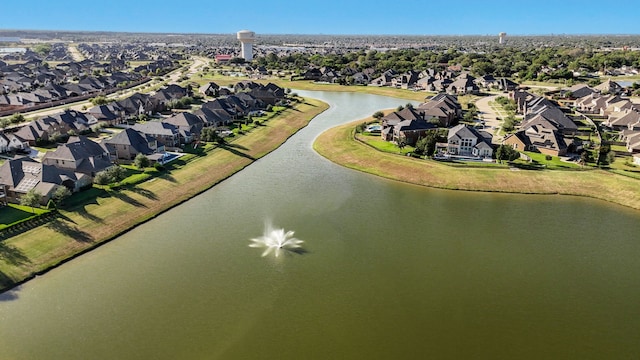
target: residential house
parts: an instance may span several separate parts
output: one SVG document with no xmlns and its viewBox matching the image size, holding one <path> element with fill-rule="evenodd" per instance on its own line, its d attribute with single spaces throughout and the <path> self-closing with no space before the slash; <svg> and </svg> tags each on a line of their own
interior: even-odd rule
<svg viewBox="0 0 640 360">
<path fill-rule="evenodd" d="M 450 127 L 462 114 L 462 109 L 457 99 L 457 96 L 443 93 L 440 93 L 418 106 L 417 110 L 423 113 L 425 121 L 429 121 L 432 119 L 437 119 L 441 127 Z"/>
<path fill-rule="evenodd" d="M 64 112 L 40 118 L 27 124 L 16 131 L 15 135 L 27 142 L 31 146 L 35 146 L 36 142 L 54 140 L 57 136 L 69 134 L 72 130 L 75 134 L 80 134 L 86 131 L 90 130 L 90 119 L 86 114 L 72 110 L 65 110 Z"/>
<path fill-rule="evenodd" d="M 613 104 L 618 103 L 623 100 L 623 99 L 616 95 L 602 95 L 598 93 L 592 93 L 592 94 L 576 100 L 575 105 L 577 109 L 581 112 L 591 114 L 603 114 L 607 108 Z"/>
<path fill-rule="evenodd" d="M 103 141 L 103 145 L 107 150 L 109 152 L 111 161 L 123 160 L 128 161 L 134 160 L 138 154 L 142 154 L 146 156 L 153 154 L 157 148 L 157 142 L 155 138 L 141 133 L 131 128 L 127 128 L 110 138 Z"/>
<path fill-rule="evenodd" d="M 37 162 L 27 157 L 15 159 L 11 159 L 4 162 L 0 167 L 0 186 L 3 190 L 6 202 L 19 203 L 21 197 L 30 191 L 33 190 L 40 195 L 40 205 L 46 205 L 53 195 L 59 186 L 66 186 L 71 192 L 76 192 L 91 183 L 91 178 L 85 174 L 80 173 Z"/>
<path fill-rule="evenodd" d="M 47 152 L 43 157 L 41 162 L 45 165 L 51 165 L 61 169 L 65 169 L 80 173 L 85 174 L 93 178 L 95 174 L 108 168 L 112 165 L 108 151 L 99 144 L 84 136 L 71 136 L 66 143 L 58 146 L 55 151 Z"/>
<path fill-rule="evenodd" d="M 244 80 L 246 81 L 241 81 L 237 83 L 233 86 L 233 89 L 235 93 L 246 91 L 250 91 L 250 90 L 262 87 L 262 85 L 253 81 Z"/>
<path fill-rule="evenodd" d="M 398 122 L 393 128 L 393 136 L 392 141 L 398 144 L 403 143 L 409 145 L 415 145 L 420 138 L 426 137 L 427 132 L 431 130 L 437 129 L 437 126 L 422 119 L 409 119 Z"/>
<path fill-rule="evenodd" d="M 200 88 L 200 92 L 204 94 L 206 96 L 214 97 L 218 97 L 219 95 L 220 86 L 213 82 L 209 82 Z"/>
<path fill-rule="evenodd" d="M 309 68 L 303 75 L 303 79 L 308 80 L 319 81 L 323 74 L 319 68 Z"/>
<path fill-rule="evenodd" d="M 203 119 L 191 113 L 185 112 L 180 112 L 175 115 L 161 121 L 173 125 L 179 129 L 187 132 L 198 138 L 202 130 L 207 124 L 203 120 Z M 185 141 L 187 143 L 191 141 Z"/>
<path fill-rule="evenodd" d="M 181 142 L 180 136 L 180 132 L 177 126 L 167 123 L 155 121 L 149 121 L 144 123 L 136 123 L 132 128 L 146 136 L 150 136 L 156 139 L 158 144 L 158 151 L 161 152 L 165 150 L 165 148 L 177 148 Z"/>
<path fill-rule="evenodd" d="M 93 117 L 96 121 L 108 124 L 109 125 L 115 125 L 124 122 L 123 112 L 124 113 L 123 109 L 120 108 L 117 103 L 113 102 L 108 104 L 95 106 L 87 110 L 87 114 Z"/>
<path fill-rule="evenodd" d="M 625 89 L 616 82 L 610 79 L 609 78 L 608 80 L 599 85 L 598 85 L 593 89 L 603 94 L 612 94 L 614 95 L 621 94 L 624 90 Z"/>
<path fill-rule="evenodd" d="M 496 86 L 499 90 L 504 91 L 513 91 L 519 87 L 519 84 L 507 78 L 502 78 L 496 79 Z"/>
<path fill-rule="evenodd" d="M 640 126 L 640 112 L 638 111 L 629 109 L 621 112 L 609 115 L 608 119 L 602 123 L 604 125 L 615 130 L 621 131 L 627 129 L 632 128 L 636 126 Z"/>
<path fill-rule="evenodd" d="M 218 127 L 228 125 L 233 122 L 233 117 L 227 112 L 221 109 L 213 109 L 204 107 L 199 110 L 195 111 L 193 114 L 201 118 L 206 125 L 206 127 Z"/>
<path fill-rule="evenodd" d="M 390 86 L 392 82 L 392 80 L 396 77 L 397 73 L 394 70 L 390 69 L 385 71 L 382 75 L 377 78 L 373 79 L 369 84 L 371 86 Z"/>
<path fill-rule="evenodd" d="M 29 149 L 29 145 L 27 141 L 12 133 L 8 133 L 0 132 L 0 153 L 4 153 L 14 151 L 24 151 Z"/>
<path fill-rule="evenodd" d="M 585 84 L 577 84 L 568 88 L 562 89 L 560 92 L 561 96 L 566 99 L 573 99 L 573 100 L 582 98 L 590 95 L 597 91 Z"/>
<path fill-rule="evenodd" d="M 556 104 L 543 97 L 533 97 L 531 100 L 527 101 L 524 107 L 524 118 L 520 127 L 525 128 L 541 120 L 540 117 L 544 117 L 544 121 L 551 123 L 563 136 L 574 135 L 577 131 L 577 126 L 574 121 L 567 116 Z"/>
<path fill-rule="evenodd" d="M 390 86 L 398 88 L 407 89 L 411 89 L 415 87 L 417 82 L 419 79 L 419 72 L 411 70 L 406 73 L 398 75 L 391 80 Z"/>
<path fill-rule="evenodd" d="M 452 155 L 482 158 L 491 158 L 493 154 L 493 148 L 491 145 L 492 135 L 486 132 L 476 130 L 476 129 L 465 124 L 460 124 L 450 129 L 449 128 L 447 139 L 448 139 L 447 150 L 448 154 Z"/>
<path fill-rule="evenodd" d="M 451 94 L 479 94 L 479 88 L 475 83 L 473 77 L 468 76 L 464 77 L 458 78 L 447 86 L 447 92 Z"/>
<path fill-rule="evenodd" d="M 528 151 L 539 152 L 547 155 L 558 156 L 562 156 L 567 154 L 568 147 L 567 143 L 560 133 L 555 129 L 538 125 L 532 125 L 532 126 L 509 135 L 503 140 L 503 144 L 511 145 L 513 148 L 519 151 Z"/>
<path fill-rule="evenodd" d="M 134 93 L 134 94 L 124 99 L 117 102 L 118 107 L 122 110 L 122 116 L 126 118 L 132 118 L 137 117 L 140 115 L 151 115 L 156 112 L 163 110 L 164 109 L 157 107 L 159 106 L 150 100 L 150 96 L 146 94 Z"/>
<path fill-rule="evenodd" d="M 489 89 L 496 86 L 497 81 L 493 75 L 489 74 L 487 74 L 475 79 L 475 83 L 480 87 L 487 89 Z"/>
<path fill-rule="evenodd" d="M 636 153 L 640 153 L 640 131 L 633 131 L 635 132 L 631 132 L 627 133 L 626 138 L 626 147 L 629 152 L 636 154 Z"/>
</svg>

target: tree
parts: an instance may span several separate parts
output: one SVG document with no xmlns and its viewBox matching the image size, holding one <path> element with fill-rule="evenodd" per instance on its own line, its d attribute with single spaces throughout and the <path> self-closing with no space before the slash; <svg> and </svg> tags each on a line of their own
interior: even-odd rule
<svg viewBox="0 0 640 360">
<path fill-rule="evenodd" d="M 104 105 L 109 103 L 109 100 L 104 96 L 96 96 L 96 97 L 89 99 L 92 104 L 96 106 L 100 105 Z"/>
<path fill-rule="evenodd" d="M 119 166 L 113 166 L 105 170 L 98 172 L 94 178 L 94 183 L 101 185 L 105 185 L 110 183 L 114 183 L 123 180 L 126 176 L 126 170 Z"/>
<path fill-rule="evenodd" d="M 434 155 L 438 139 L 438 135 L 435 131 L 431 131 L 427 133 L 426 137 L 420 139 L 416 142 L 416 146 L 414 152 L 418 154 L 423 154 L 430 157 Z"/>
<path fill-rule="evenodd" d="M 580 161 L 581 165 L 584 165 L 589 162 L 593 162 L 593 158 L 591 152 L 587 150 L 583 150 L 583 151 L 580 155 Z"/>
<path fill-rule="evenodd" d="M 496 151 L 496 158 L 500 163 L 504 160 L 511 161 L 518 159 L 520 156 L 519 152 L 512 147 L 511 145 L 503 144 L 499 145 Z"/>
<path fill-rule="evenodd" d="M 25 119 L 24 115 L 17 113 L 13 115 L 10 118 L 11 123 L 17 124 L 25 121 Z"/>
<path fill-rule="evenodd" d="M 65 186 L 58 186 L 51 197 L 56 205 L 57 206 L 63 203 L 64 200 L 70 196 L 71 196 L 72 192 Z"/>
<path fill-rule="evenodd" d="M 150 166 L 150 161 L 148 157 L 141 153 L 137 154 L 134 160 L 134 165 L 140 169 L 142 169 Z"/>
<path fill-rule="evenodd" d="M 609 151 L 606 155 L 606 160 L 608 164 L 611 164 L 615 162 L 615 159 L 616 155 L 615 151 Z"/>
<path fill-rule="evenodd" d="M 24 206 L 27 206 L 32 208 L 32 212 L 35 213 L 34 207 L 39 206 L 41 199 L 42 195 L 35 190 L 36 189 L 31 189 L 25 194 L 20 198 L 20 204 Z"/>
<path fill-rule="evenodd" d="M 372 116 L 374 119 L 379 120 L 384 116 L 384 113 L 381 111 L 376 111 Z"/>
<path fill-rule="evenodd" d="M 11 125 L 11 120 L 6 118 L 2 118 L 4 119 L 0 119 L 0 127 L 4 129 Z"/>
<path fill-rule="evenodd" d="M 476 111 L 474 107 L 473 109 L 471 109 L 467 110 L 463 116 L 463 120 L 468 122 L 472 122 L 475 118 L 477 114 L 477 109 Z"/>
</svg>

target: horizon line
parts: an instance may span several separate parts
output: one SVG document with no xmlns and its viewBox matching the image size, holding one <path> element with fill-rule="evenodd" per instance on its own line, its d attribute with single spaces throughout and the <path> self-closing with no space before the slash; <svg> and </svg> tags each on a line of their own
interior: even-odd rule
<svg viewBox="0 0 640 360">
<path fill-rule="evenodd" d="M 124 34 L 143 34 L 166 35 L 234 35 L 238 32 L 222 32 L 218 33 L 214 32 L 170 32 L 148 31 L 134 31 L 112 30 L 76 30 L 54 29 L 6 29 L 0 28 L 0 32 L 16 31 L 35 32 L 57 32 L 80 33 L 101 33 Z M 323 33 L 262 33 L 256 32 L 256 35 L 277 36 L 397 36 L 434 37 L 461 37 L 468 36 L 491 37 L 498 36 L 499 32 L 495 34 L 435 34 L 404 34 L 400 33 L 394 34 L 350 33 L 337 34 Z M 535 34 L 511 33 L 505 32 L 507 37 L 548 36 L 614 36 L 618 37 L 625 36 L 640 36 L 640 33 L 550 33 L 542 34 L 544 33 Z"/>
</svg>

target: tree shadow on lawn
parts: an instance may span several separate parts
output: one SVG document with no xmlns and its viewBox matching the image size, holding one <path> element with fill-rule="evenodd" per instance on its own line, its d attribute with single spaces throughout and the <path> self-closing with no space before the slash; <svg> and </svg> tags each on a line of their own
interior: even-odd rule
<svg viewBox="0 0 640 360">
<path fill-rule="evenodd" d="M 171 175 L 169 173 L 165 173 L 159 176 L 158 177 L 164 180 L 166 180 L 172 183 L 176 183 L 177 182 L 175 178 Z"/>
<path fill-rule="evenodd" d="M 62 208 L 68 211 L 77 213 L 79 216 L 97 223 L 102 223 L 105 221 L 103 219 L 91 213 L 87 210 L 87 206 L 92 205 L 99 205 L 96 197 L 85 199 L 83 203 L 78 202 L 73 206 L 66 206 Z M 65 216 L 58 212 L 58 217 L 63 219 L 69 222 L 75 223 L 73 220 Z M 96 196 L 102 197 L 106 197 L 107 193 L 106 191 L 97 194 Z"/>
<path fill-rule="evenodd" d="M 244 157 L 253 161 L 254 161 L 257 159 L 252 156 L 243 152 L 236 150 L 233 146 L 223 145 L 225 146 L 220 146 L 220 148 L 228 151 L 238 156 L 243 157 Z M 239 146 L 235 146 L 237 147 L 242 148 L 244 147 Z"/>
<path fill-rule="evenodd" d="M 0 259 L 12 265 L 23 265 L 31 262 L 19 249 L 18 249 L 13 246 L 7 244 L 3 242 L 0 242 Z"/>
<path fill-rule="evenodd" d="M 77 214 L 82 217 L 97 223 L 104 223 L 103 219 L 87 211 L 86 207 L 81 207 L 76 210 Z M 74 222 L 72 220 L 67 218 L 70 222 Z"/>
<path fill-rule="evenodd" d="M 132 198 L 126 194 L 121 190 L 115 190 L 117 191 L 112 191 L 110 192 L 111 196 L 112 196 L 121 200 L 127 203 L 136 207 L 147 207 L 147 206 L 139 201 Z"/>
<path fill-rule="evenodd" d="M 50 229 L 61 234 L 72 238 L 77 241 L 82 242 L 88 243 L 93 242 L 92 236 L 88 233 L 79 229 L 77 226 L 71 225 L 62 219 L 57 219 L 46 225 Z"/>
<path fill-rule="evenodd" d="M 133 187 L 129 189 L 129 190 L 145 197 L 151 200 L 156 200 L 158 199 L 157 195 L 153 192 L 149 190 L 136 187 Z"/>
</svg>

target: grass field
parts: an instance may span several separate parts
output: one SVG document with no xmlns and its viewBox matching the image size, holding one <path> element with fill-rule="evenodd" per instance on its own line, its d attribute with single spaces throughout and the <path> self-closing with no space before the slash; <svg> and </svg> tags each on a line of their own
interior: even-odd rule
<svg viewBox="0 0 640 360">
<path fill-rule="evenodd" d="M 331 129 L 320 135 L 314 143 L 314 149 L 330 160 L 349 168 L 400 181 L 437 188 L 476 191 L 515 193 L 556 194 L 574 195 L 595 198 L 626 206 L 635 209 L 640 209 L 640 182 L 634 178 L 618 175 L 609 171 L 597 169 L 585 171 L 532 171 L 508 169 L 457 167 L 444 165 L 440 162 L 415 159 L 410 157 L 381 152 L 371 147 L 354 140 L 354 127 L 363 120 L 358 121 Z"/>
<path fill-rule="evenodd" d="M 68 207 L 60 211 L 60 216 L 54 221 L 0 242 L 0 290 L 5 290 L 74 256 L 88 250 L 114 237 L 172 207 L 202 192 L 230 176 L 276 148 L 329 106 L 315 99 L 296 104 L 296 109 L 285 110 L 281 115 L 250 131 L 247 135 L 238 137 L 229 144 L 213 149 L 204 156 L 194 156 L 189 163 L 175 166 L 176 169 L 133 187 L 119 190 L 93 189 L 74 195 L 68 202 Z"/>
</svg>

